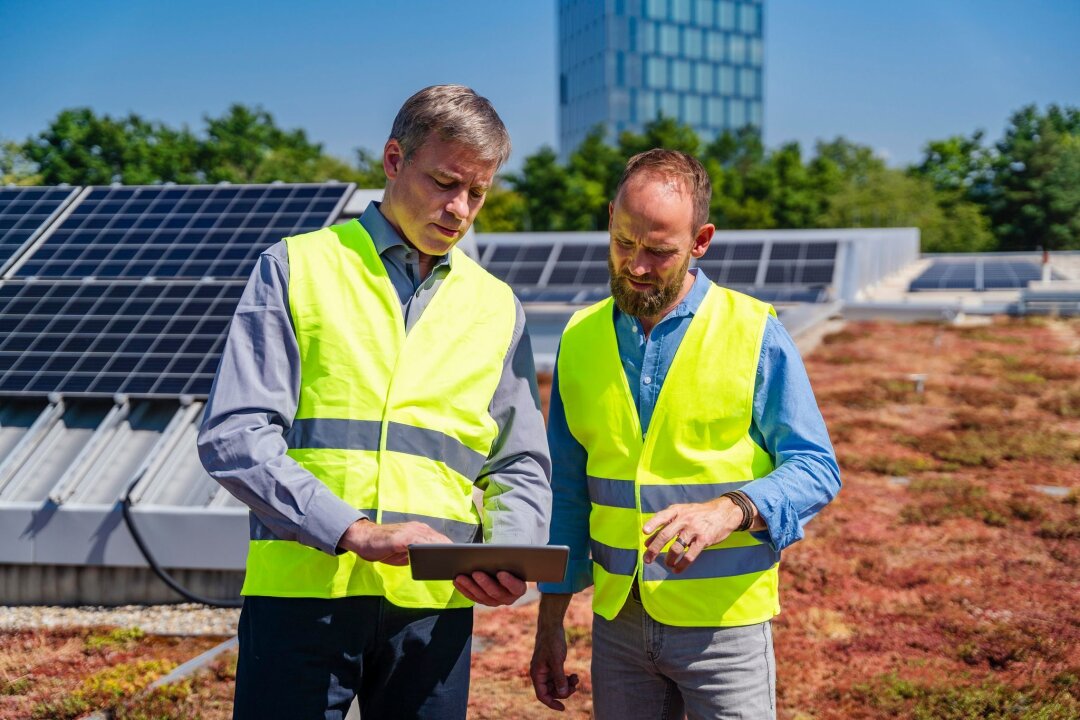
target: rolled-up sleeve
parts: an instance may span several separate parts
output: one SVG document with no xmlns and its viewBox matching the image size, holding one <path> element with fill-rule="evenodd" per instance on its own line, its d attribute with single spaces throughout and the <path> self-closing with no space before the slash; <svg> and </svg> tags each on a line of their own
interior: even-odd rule
<svg viewBox="0 0 1080 720">
<path fill-rule="evenodd" d="M 499 433 L 477 481 L 477 486 L 484 490 L 485 542 L 513 544 L 543 544 L 547 542 L 551 508 L 551 463 L 541 410 L 533 354 L 522 307 L 515 298 L 517 316 L 515 328 L 499 382 L 488 410 L 499 427 Z"/>
<path fill-rule="evenodd" d="M 338 554 L 337 544 L 346 529 L 363 515 L 332 493 L 328 487 L 286 455 L 287 445 L 283 435 L 293 422 L 298 402 L 300 383 L 299 349 L 289 312 L 287 248 L 282 241 L 260 255 L 235 312 L 198 436 L 198 449 L 201 462 L 210 475 L 241 502 L 279 539 L 296 541 L 330 554 Z"/>
<path fill-rule="evenodd" d="M 841 485 L 840 474 L 834 451 L 802 360 L 792 339 L 779 321 L 770 317 L 767 323 L 758 369 L 754 400 L 752 436 L 773 458 L 775 470 L 741 488 L 754 503 L 767 525 L 767 530 L 753 535 L 781 550 L 804 537 L 804 525 L 838 494 Z"/>
</svg>

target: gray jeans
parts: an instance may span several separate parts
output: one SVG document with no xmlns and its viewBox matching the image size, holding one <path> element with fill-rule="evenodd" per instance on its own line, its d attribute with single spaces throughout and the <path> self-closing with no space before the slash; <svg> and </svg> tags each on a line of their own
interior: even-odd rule
<svg viewBox="0 0 1080 720">
<path fill-rule="evenodd" d="M 659 623 L 644 612 L 640 602 L 631 596 L 613 622 L 594 614 L 592 669 L 594 712 L 597 720 L 676 720 L 685 716 L 693 720 L 708 718 L 759 720 L 775 720 L 775 662 L 770 622 L 740 627 L 706 628 L 678 627 Z"/>
</svg>

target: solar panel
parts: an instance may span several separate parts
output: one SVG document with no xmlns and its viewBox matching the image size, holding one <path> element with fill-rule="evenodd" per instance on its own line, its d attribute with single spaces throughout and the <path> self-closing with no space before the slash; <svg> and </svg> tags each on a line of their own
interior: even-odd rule
<svg viewBox="0 0 1080 720">
<path fill-rule="evenodd" d="M 0 273 L 7 269 L 26 244 L 36 238 L 44 228 L 67 204 L 78 191 L 70 187 L 1 187 L 0 192 Z"/>
<path fill-rule="evenodd" d="M 1041 267 L 1039 263 L 1032 261 L 997 258 L 976 257 L 971 259 L 943 259 L 934 261 L 923 273 L 909 284 L 909 291 L 1020 289 L 1041 278 Z"/>
<path fill-rule="evenodd" d="M 246 278 L 258 254 L 283 237 L 328 226 L 353 189 L 353 184 L 223 185 L 210 186 L 117 186 L 93 188 L 27 261 L 16 269 L 15 277 L 71 278 L 92 277 L 138 278 L 149 276 L 163 278 Z"/>
<path fill-rule="evenodd" d="M 239 281 L 6 281 L 0 288 L 0 393 L 19 395 L 44 395 L 54 392 L 75 396 L 109 396 L 119 393 L 145 397 L 185 395 L 205 396 L 209 392 L 231 317 L 245 285 Z"/>
<path fill-rule="evenodd" d="M 539 284 L 553 249 L 553 244 L 540 244 L 538 245 L 497 245 L 491 257 L 486 263 L 486 268 L 497 277 L 514 286 L 527 286 Z"/>
<path fill-rule="evenodd" d="M 607 244 L 578 244 L 565 244 L 560 248 L 551 273 L 547 281 L 547 286 L 594 285 L 608 287 L 609 276 L 608 265 L 609 248 Z"/>
<path fill-rule="evenodd" d="M 833 281 L 837 243 L 833 242 L 777 242 L 772 245 L 766 270 L 765 285 L 830 285 Z"/>
</svg>

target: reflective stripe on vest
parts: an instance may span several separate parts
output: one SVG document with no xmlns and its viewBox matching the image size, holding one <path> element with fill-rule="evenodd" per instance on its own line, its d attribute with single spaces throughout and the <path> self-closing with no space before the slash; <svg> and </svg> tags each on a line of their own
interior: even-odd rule
<svg viewBox="0 0 1080 720">
<path fill-rule="evenodd" d="M 488 412 L 517 320 L 512 291 L 458 250 L 453 250 L 451 269 L 414 327 L 406 334 L 400 301 L 370 238 L 359 222 L 353 222 L 286 239 L 290 268 L 289 301 L 300 352 L 300 396 L 295 420 L 285 434 L 289 456 L 323 482 L 332 492 L 376 523 L 425 522 L 457 543 L 481 540 L 481 521 L 473 501 L 473 485 L 498 434 L 498 425 Z M 350 553 L 333 556 L 276 535 L 261 522 L 253 521 L 244 594 L 298 597 L 384 596 L 398 606 L 433 608 L 466 607 L 471 604 L 447 582 L 413 582 L 408 568 L 367 562 Z"/>
<path fill-rule="evenodd" d="M 686 571 L 675 575 L 659 560 L 643 565 L 643 526 L 649 517 L 672 504 L 706 502 L 773 471 L 771 457 L 749 437 L 755 381 L 766 317 L 775 313 L 771 306 L 736 292 L 712 286 L 682 340 L 662 388 L 645 438 L 619 356 L 610 299 L 574 314 L 563 335 L 558 362 L 559 388 L 570 431 L 587 451 L 587 483 L 591 502 L 590 529 L 594 582 L 594 611 L 613 620 L 625 602 L 635 575 L 639 581 L 644 608 L 657 621 L 676 626 L 735 626 L 765 621 L 779 612 L 777 584 L 779 553 L 747 532 L 738 532 L 704 550 Z"/>
</svg>

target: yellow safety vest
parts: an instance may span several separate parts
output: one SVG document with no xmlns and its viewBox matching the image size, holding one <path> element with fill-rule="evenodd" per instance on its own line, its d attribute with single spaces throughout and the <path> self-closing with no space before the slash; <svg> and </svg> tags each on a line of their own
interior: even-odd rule
<svg viewBox="0 0 1080 720">
<path fill-rule="evenodd" d="M 703 552 L 687 570 L 677 575 L 664 565 L 662 556 L 647 566 L 642 561 L 644 542 L 643 525 L 652 515 L 672 504 L 709 501 L 773 471 L 772 459 L 749 435 L 757 367 L 767 316 L 776 314 L 771 306 L 744 295 L 712 285 L 691 322 L 662 387 L 648 431 L 644 434 L 619 356 L 610 299 L 576 313 L 563 333 L 558 363 L 559 389 L 570 431 L 587 451 L 587 482 L 591 503 L 590 532 L 594 585 L 593 611 L 610 620 L 619 613 L 637 576 L 645 610 L 657 621 L 672 625 L 705 627 L 746 625 L 764 621 L 778 613 L 778 552 L 746 532 L 737 532 Z"/>
<path fill-rule="evenodd" d="M 368 233 L 355 220 L 345 224 L 286 239 L 290 270 L 289 302 L 300 353 L 300 394 L 295 420 L 286 435 L 288 454 L 338 496 L 379 524 L 419 520 L 461 543 L 481 539 L 481 520 L 473 501 L 473 487 L 499 431 L 489 411 L 515 327 L 516 309 L 511 289 L 454 248 L 450 271 L 416 324 L 406 333 L 400 301 Z M 472 605 L 447 582 L 413 582 L 409 568 L 368 562 L 349 552 L 334 556 L 290 540 L 251 538 L 243 594 L 327 598 L 377 594 L 402 607 L 449 608 Z"/>
</svg>

